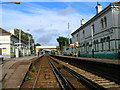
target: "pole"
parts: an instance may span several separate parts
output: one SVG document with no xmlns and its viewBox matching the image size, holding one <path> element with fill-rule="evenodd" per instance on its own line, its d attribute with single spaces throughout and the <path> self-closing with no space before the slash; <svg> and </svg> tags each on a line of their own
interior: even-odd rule
<svg viewBox="0 0 120 90">
<path fill-rule="evenodd" d="M 30 36 L 29 38 L 29 55 L 30 53 Z"/>
<path fill-rule="evenodd" d="M 94 50 L 93 43 L 94 45 L 93 40 L 93 28 L 91 26 L 91 30 L 92 42 L 92 57 L 94 57 Z"/>
<path fill-rule="evenodd" d="M 10 4 L 11 3 L 16 4 L 20 4 L 20 2 L 0 2 L 0 4 Z"/>
<path fill-rule="evenodd" d="M 20 56 L 21 46 L 21 29 L 19 29 L 19 50 L 18 51 Z"/>
<path fill-rule="evenodd" d="M 68 21 L 68 37 L 69 41 L 68 44 L 70 44 L 70 40 L 69 29 L 70 25 Z"/>
</svg>

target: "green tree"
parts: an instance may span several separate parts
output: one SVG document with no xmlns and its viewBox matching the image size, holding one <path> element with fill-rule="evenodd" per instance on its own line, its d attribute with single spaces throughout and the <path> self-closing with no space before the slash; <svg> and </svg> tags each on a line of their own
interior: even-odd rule
<svg viewBox="0 0 120 90">
<path fill-rule="evenodd" d="M 25 33 L 25 32 L 21 30 L 21 40 L 27 44 L 27 45 L 31 44 L 30 45 L 31 54 L 34 54 L 35 50 L 34 52 L 35 48 L 34 50 L 34 44 L 35 42 L 32 35 L 28 33 Z M 15 36 L 19 38 L 19 35 L 20 29 L 14 29 L 15 31 Z"/>
<path fill-rule="evenodd" d="M 41 44 L 37 43 L 36 42 L 35 46 L 41 46 Z"/>
<path fill-rule="evenodd" d="M 34 40 L 32 35 L 28 33 L 25 33 L 25 32 L 21 30 L 21 37 L 22 41 L 26 43 L 27 44 L 29 44 L 29 40 L 30 41 L 30 45 L 33 45 L 34 44 Z M 15 29 L 15 37 L 16 35 L 19 39 L 19 33 L 20 29 Z"/>
<path fill-rule="evenodd" d="M 64 49 L 63 48 L 63 46 L 68 46 L 69 44 L 69 40 L 71 44 L 71 40 L 68 38 L 61 36 L 59 37 L 56 39 L 59 44 L 60 50 Z"/>
</svg>

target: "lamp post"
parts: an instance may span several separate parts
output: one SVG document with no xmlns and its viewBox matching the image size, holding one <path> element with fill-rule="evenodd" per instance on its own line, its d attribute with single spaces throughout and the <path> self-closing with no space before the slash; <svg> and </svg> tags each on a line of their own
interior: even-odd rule
<svg viewBox="0 0 120 90">
<path fill-rule="evenodd" d="M 91 27 L 91 31 L 92 43 L 92 57 L 94 57 L 94 50 L 93 43 L 94 45 L 93 40 L 93 27 Z"/>
<path fill-rule="evenodd" d="M 20 4 L 20 2 L 0 2 L 0 4 L 10 4 L 11 3 L 16 4 Z"/>
<path fill-rule="evenodd" d="M 19 56 L 21 53 L 21 31 L 23 30 L 19 29 L 19 48 L 20 52 L 19 50 Z"/>
<path fill-rule="evenodd" d="M 30 53 L 30 43 L 31 39 L 29 35 L 29 37 L 29 55 Z"/>
</svg>

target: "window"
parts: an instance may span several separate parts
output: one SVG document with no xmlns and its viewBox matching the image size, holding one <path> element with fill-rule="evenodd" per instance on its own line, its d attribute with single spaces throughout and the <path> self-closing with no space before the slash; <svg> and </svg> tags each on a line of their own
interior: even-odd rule
<svg viewBox="0 0 120 90">
<path fill-rule="evenodd" d="M 102 29 L 107 27 L 107 18 L 105 17 L 101 19 L 101 25 Z"/>
<path fill-rule="evenodd" d="M 102 47 L 102 52 L 104 50 L 103 43 L 104 39 L 101 39 Z"/>
<path fill-rule="evenodd" d="M 94 40 L 93 44 L 94 43 L 95 52 L 96 50 L 96 41 Z"/>
<path fill-rule="evenodd" d="M 78 40 L 78 33 L 76 36 L 77 42 Z"/>
<path fill-rule="evenodd" d="M 83 29 L 83 38 L 85 38 L 85 31 Z"/>
<path fill-rule="evenodd" d="M 99 47 L 98 40 L 96 40 L 97 47 L 97 51 L 99 51 Z"/>
<path fill-rule="evenodd" d="M 2 55 L 2 49 L 0 47 L 0 55 Z"/>
<path fill-rule="evenodd" d="M 108 48 L 110 51 L 110 37 L 108 35 L 107 40 L 108 44 Z"/>
<path fill-rule="evenodd" d="M 104 28 L 103 19 L 101 19 L 101 23 L 102 29 Z"/>
<path fill-rule="evenodd" d="M 93 35 L 95 32 L 94 23 L 92 26 Z"/>
<path fill-rule="evenodd" d="M 107 26 L 107 19 L 108 18 L 104 17 L 104 23 L 105 29 Z"/>
</svg>

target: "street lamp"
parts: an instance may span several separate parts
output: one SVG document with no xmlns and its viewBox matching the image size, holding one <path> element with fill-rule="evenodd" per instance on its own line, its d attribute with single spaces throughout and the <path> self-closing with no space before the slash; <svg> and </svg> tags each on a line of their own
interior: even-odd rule
<svg viewBox="0 0 120 90">
<path fill-rule="evenodd" d="M 92 43 L 92 57 L 94 57 L 94 49 L 93 44 L 94 46 L 93 39 L 94 39 L 93 36 L 93 29 L 95 28 L 91 27 L 91 31 Z"/>
<path fill-rule="evenodd" d="M 0 4 L 10 4 L 11 3 L 16 4 L 20 4 L 20 2 L 0 2 Z"/>
</svg>

